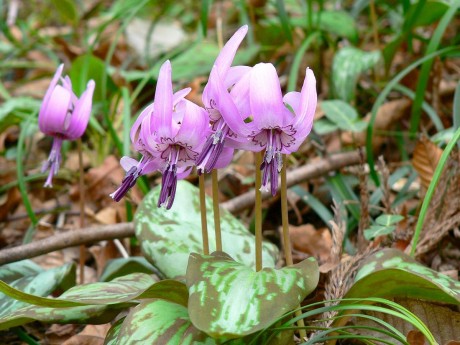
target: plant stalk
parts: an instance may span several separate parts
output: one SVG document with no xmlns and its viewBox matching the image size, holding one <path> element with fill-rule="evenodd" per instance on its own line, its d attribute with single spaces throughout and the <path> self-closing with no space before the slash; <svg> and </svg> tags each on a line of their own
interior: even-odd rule
<svg viewBox="0 0 460 345">
<path fill-rule="evenodd" d="M 85 211 L 84 204 L 85 206 L 84 175 L 83 159 L 82 148 L 82 141 L 80 137 L 77 141 L 77 145 L 79 164 L 79 192 L 80 190 L 79 197 L 79 208 L 80 212 L 79 221 L 79 226 L 82 230 L 85 226 Z M 85 258 L 86 254 L 85 245 L 80 245 L 79 256 L 79 270 L 80 284 L 84 284 L 84 274 Z"/>
<path fill-rule="evenodd" d="M 260 190 L 262 180 L 260 167 L 262 163 L 262 152 L 254 152 L 255 168 L 255 259 L 256 271 L 260 271 L 263 265 L 262 262 L 262 194 Z"/>
<path fill-rule="evenodd" d="M 222 240 L 220 222 L 219 194 L 217 169 L 213 169 L 211 173 L 212 181 L 212 187 L 213 205 L 214 223 L 215 229 L 216 251 L 222 251 Z"/>
<path fill-rule="evenodd" d="M 283 165 L 280 173 L 281 177 L 281 182 L 280 186 L 281 192 L 281 207 L 282 225 L 284 246 L 285 258 L 287 267 L 293 265 L 293 261 L 291 245 L 289 230 L 288 209 L 287 196 L 287 187 L 286 168 L 287 162 L 286 155 L 283 155 Z M 302 340 L 306 338 L 305 324 L 303 318 L 296 321 L 299 328 L 299 333 Z M 298 317 L 302 315 L 302 310 L 297 310 L 294 314 Z"/>
<path fill-rule="evenodd" d="M 201 219 L 202 231 L 203 250 L 203 254 L 208 255 L 209 253 L 209 244 L 207 226 L 207 219 L 205 193 L 205 183 L 204 174 L 200 174 L 199 177 L 200 200 Z"/>
</svg>

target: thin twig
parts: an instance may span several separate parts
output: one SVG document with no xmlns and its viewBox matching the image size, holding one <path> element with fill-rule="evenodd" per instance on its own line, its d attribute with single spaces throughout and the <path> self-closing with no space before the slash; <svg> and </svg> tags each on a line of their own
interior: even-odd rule
<svg viewBox="0 0 460 345">
<path fill-rule="evenodd" d="M 134 235 L 134 227 L 133 223 L 120 223 L 120 224 L 97 226 L 62 233 L 37 241 L 32 242 L 27 244 L 11 248 L 4 249 L 0 251 L 0 265 L 38 256 L 66 248 L 93 243 L 105 240 L 110 240 L 118 238 L 130 237 Z"/>
</svg>

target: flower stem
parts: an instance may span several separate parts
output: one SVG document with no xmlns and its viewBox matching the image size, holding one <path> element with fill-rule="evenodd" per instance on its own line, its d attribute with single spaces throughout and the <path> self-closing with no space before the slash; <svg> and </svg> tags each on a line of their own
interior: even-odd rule
<svg viewBox="0 0 460 345">
<path fill-rule="evenodd" d="M 79 224 L 81 230 L 85 227 L 85 209 L 84 204 L 85 206 L 84 179 L 84 172 L 82 152 L 82 142 L 80 137 L 77 141 L 77 145 L 79 164 L 79 188 L 80 192 L 79 196 L 79 207 L 80 211 Z M 84 271 L 86 251 L 85 245 L 80 245 L 79 260 L 79 270 L 80 284 L 84 284 Z"/>
<path fill-rule="evenodd" d="M 290 237 L 289 233 L 288 210 L 287 197 L 286 168 L 287 162 L 286 155 L 283 155 L 283 165 L 280 173 L 281 177 L 281 209 L 282 223 L 283 237 L 286 265 L 289 266 L 293 265 L 293 261 L 291 245 Z M 305 327 L 304 320 L 300 319 L 297 323 L 299 330 L 300 337 L 303 339 L 306 337 L 306 332 L 304 328 Z M 298 317 L 303 313 L 299 310 L 294 313 Z"/>
<path fill-rule="evenodd" d="M 262 268 L 262 200 L 260 188 L 262 179 L 260 167 L 262 163 L 262 152 L 254 152 L 255 168 L 255 259 L 256 271 L 260 271 Z"/>
<path fill-rule="evenodd" d="M 201 220 L 202 230 L 203 252 L 206 255 L 210 254 L 209 253 L 209 244 L 207 226 L 207 213 L 205 199 L 205 185 L 204 174 L 200 174 L 199 177 L 200 200 Z"/>
<path fill-rule="evenodd" d="M 218 182 L 218 178 L 217 169 L 213 169 L 211 173 L 212 181 L 212 187 L 213 205 L 214 221 L 215 229 L 216 251 L 222 251 L 222 240 L 220 222 L 219 196 Z"/>
</svg>

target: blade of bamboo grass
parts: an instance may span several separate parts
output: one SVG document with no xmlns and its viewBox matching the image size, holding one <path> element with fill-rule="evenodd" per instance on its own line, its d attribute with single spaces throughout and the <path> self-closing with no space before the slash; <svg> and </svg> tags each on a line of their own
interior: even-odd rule
<svg viewBox="0 0 460 345">
<path fill-rule="evenodd" d="M 203 254 L 208 255 L 209 253 L 209 242 L 208 238 L 207 221 L 207 213 L 205 199 L 206 195 L 205 194 L 205 185 L 204 174 L 200 174 L 199 177 L 200 208 L 201 212 L 202 237 L 203 245 Z"/>
<path fill-rule="evenodd" d="M 396 75 L 392 80 L 388 82 L 384 89 L 380 93 L 373 106 L 371 112 L 371 116 L 367 130 L 366 141 L 366 145 L 367 159 L 370 171 L 370 175 L 377 186 L 380 186 L 380 181 L 377 173 L 375 169 L 375 162 L 373 154 L 372 140 L 374 133 L 374 125 L 376 120 L 377 112 L 380 107 L 384 102 L 386 98 L 393 88 L 408 74 L 414 69 L 426 61 L 432 59 L 437 56 L 441 56 L 445 54 L 460 50 L 458 47 L 447 47 L 425 56 L 422 58 L 414 62 Z"/>
<path fill-rule="evenodd" d="M 220 221 L 219 197 L 218 178 L 217 169 L 213 169 L 211 173 L 212 181 L 213 206 L 214 222 L 215 229 L 216 251 L 222 251 L 222 241 Z"/>
<path fill-rule="evenodd" d="M 454 134 L 452 139 L 447 146 L 443 152 L 436 168 L 429 186 L 422 204 L 413 237 L 410 255 L 414 257 L 418 241 L 424 224 L 423 224 L 432 198 L 434 194 L 437 185 L 440 179 L 443 170 L 445 166 L 449 156 L 454 147 L 460 138 L 460 128 L 458 128 Z"/>
<path fill-rule="evenodd" d="M 254 152 L 255 168 L 255 255 L 256 271 L 260 271 L 263 267 L 262 256 L 262 197 L 260 189 L 262 180 L 260 167 L 262 163 L 262 152 Z"/>
<path fill-rule="evenodd" d="M 21 123 L 21 129 L 18 141 L 17 148 L 16 169 L 18 182 L 18 186 L 22 199 L 24 205 L 27 213 L 32 223 L 26 233 L 23 240 L 23 244 L 31 242 L 34 231 L 37 224 L 38 220 L 34 212 L 29 198 L 27 193 L 27 189 L 24 177 L 24 164 L 23 160 L 24 154 L 24 149 L 25 139 L 27 135 L 28 130 L 30 126 L 30 120 L 25 122 Z"/>
<path fill-rule="evenodd" d="M 287 197 L 287 177 L 286 179 L 287 162 L 286 155 L 283 155 L 283 163 L 281 171 L 281 182 L 280 186 L 281 192 L 281 210 L 282 224 L 285 256 L 286 264 L 288 266 L 293 265 L 293 261 L 291 243 L 289 232 L 288 208 Z M 306 338 L 306 331 L 301 327 L 305 327 L 304 319 L 302 318 L 298 320 L 299 332 L 301 339 Z M 301 310 L 296 311 L 296 316 L 300 316 L 302 314 Z"/>
<path fill-rule="evenodd" d="M 410 132 L 411 137 L 413 137 L 418 128 L 420 122 L 422 105 L 424 99 L 426 88 L 427 87 L 433 60 L 429 59 L 424 62 L 421 68 L 417 84 L 414 101 L 412 107 L 411 115 Z M 449 8 L 443 16 L 435 30 L 428 45 L 426 52 L 426 56 L 432 53 L 439 47 L 445 31 L 457 12 L 457 11 L 460 6 L 460 0 L 456 0 L 451 3 Z"/>
</svg>

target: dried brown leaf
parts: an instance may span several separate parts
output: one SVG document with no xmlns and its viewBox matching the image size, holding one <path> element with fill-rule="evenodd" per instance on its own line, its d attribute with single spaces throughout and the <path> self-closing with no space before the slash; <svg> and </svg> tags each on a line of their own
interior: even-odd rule
<svg viewBox="0 0 460 345">
<path fill-rule="evenodd" d="M 416 144 L 413 154 L 412 164 L 414 168 L 418 173 L 420 177 L 422 184 L 425 188 L 428 188 L 440 158 L 443 152 L 438 146 L 425 137 L 421 137 L 423 138 Z"/>
<path fill-rule="evenodd" d="M 321 262 L 326 262 L 330 255 L 332 246 L 332 239 L 330 231 L 326 228 L 316 229 L 310 224 L 299 226 L 290 226 L 289 230 L 292 244 L 293 244 L 293 248 L 297 250 L 315 257 Z"/>
<path fill-rule="evenodd" d="M 421 332 L 418 330 L 410 330 L 406 337 L 407 342 L 411 345 L 424 345 L 426 344 L 425 337 L 422 332 Z"/>
</svg>

